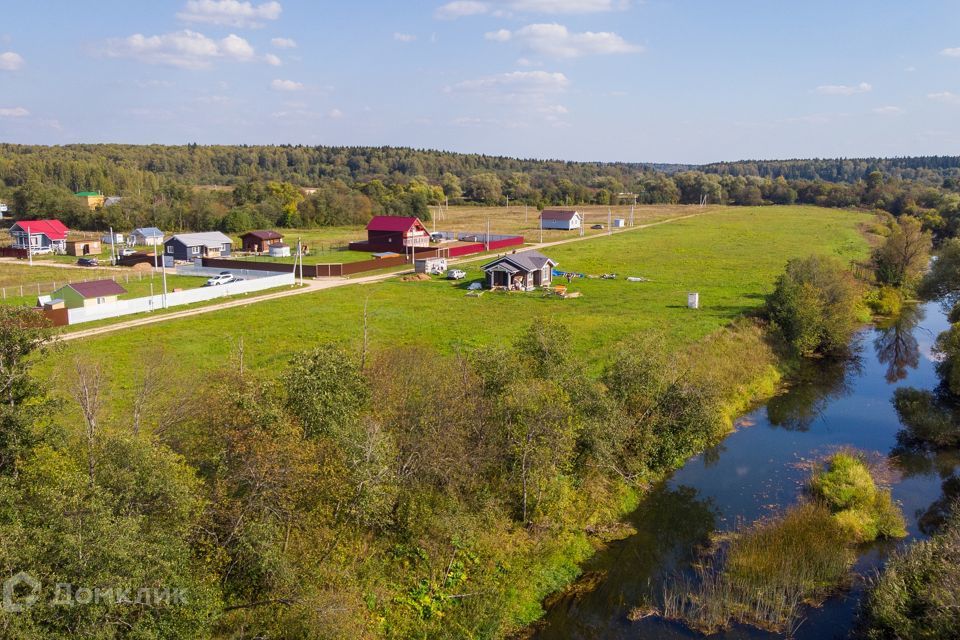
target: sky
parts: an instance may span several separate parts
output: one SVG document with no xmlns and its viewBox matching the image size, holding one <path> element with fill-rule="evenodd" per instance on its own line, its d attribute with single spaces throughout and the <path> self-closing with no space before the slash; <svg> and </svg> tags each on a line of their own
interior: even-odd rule
<svg viewBox="0 0 960 640">
<path fill-rule="evenodd" d="M 416 0 L 412 1 L 208 0 L 0 0 L 0 141 L 33 144 L 84 143 L 386 145 L 569 160 L 703 163 L 723 160 L 960 154 L 960 3 L 956 0 L 803 0 Z"/>
</svg>

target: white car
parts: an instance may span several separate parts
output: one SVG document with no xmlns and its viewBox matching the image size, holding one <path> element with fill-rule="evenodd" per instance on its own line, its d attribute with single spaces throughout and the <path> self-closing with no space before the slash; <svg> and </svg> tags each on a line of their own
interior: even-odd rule
<svg viewBox="0 0 960 640">
<path fill-rule="evenodd" d="M 449 269 L 446 274 L 446 278 L 450 280 L 460 280 L 466 278 L 466 271 L 459 269 Z"/>
<path fill-rule="evenodd" d="M 125 248 L 125 249 L 120 250 L 120 256 L 122 257 L 126 257 L 134 255 L 137 252 L 133 249 L 129 248 Z"/>
<path fill-rule="evenodd" d="M 227 284 L 235 281 L 236 279 L 232 274 L 226 273 L 222 273 L 208 279 L 205 286 L 215 286 Z"/>
</svg>

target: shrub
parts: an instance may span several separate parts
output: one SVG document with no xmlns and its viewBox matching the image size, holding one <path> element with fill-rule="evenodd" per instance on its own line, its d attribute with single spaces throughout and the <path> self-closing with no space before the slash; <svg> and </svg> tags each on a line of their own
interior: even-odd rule
<svg viewBox="0 0 960 640">
<path fill-rule="evenodd" d="M 837 259 L 823 256 L 811 256 L 806 258 L 789 260 L 783 275 L 778 279 L 775 290 L 768 300 L 768 308 L 771 318 L 797 353 L 806 357 L 817 355 L 831 355 L 845 352 L 858 320 L 859 297 L 856 284 L 850 274 Z"/>
<path fill-rule="evenodd" d="M 873 582 L 863 603 L 861 618 L 863 635 L 872 640 L 892 640 L 902 638 L 923 638 L 927 640 L 944 640 L 956 638 L 960 623 L 960 513 L 955 505 L 953 513 L 942 532 L 930 540 L 917 542 L 906 550 L 898 551 L 891 556 L 882 573 Z"/>
<path fill-rule="evenodd" d="M 899 509 L 893 502 L 889 491 L 878 489 L 867 466 L 861 457 L 848 452 L 840 452 L 830 458 L 825 468 L 816 472 L 810 482 L 810 492 L 831 510 L 846 539 L 859 543 L 871 541 L 881 537 L 902 537 L 906 535 L 905 524 Z"/>
<path fill-rule="evenodd" d="M 874 314 L 884 316 L 895 316 L 899 314 L 902 308 L 903 302 L 903 297 L 899 290 L 889 286 L 883 286 L 877 289 L 873 289 L 868 292 L 864 299 L 865 303 Z"/>
</svg>

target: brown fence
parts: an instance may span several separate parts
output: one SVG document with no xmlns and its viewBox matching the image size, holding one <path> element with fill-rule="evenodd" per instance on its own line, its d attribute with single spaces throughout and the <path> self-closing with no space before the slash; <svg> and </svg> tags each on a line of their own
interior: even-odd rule
<svg viewBox="0 0 960 640">
<path fill-rule="evenodd" d="M 408 258 L 399 254 L 398 256 L 367 260 L 358 262 L 303 265 L 303 276 L 308 277 L 335 277 L 351 275 L 380 269 L 403 266 L 410 263 Z M 291 263 L 272 263 L 220 258 L 202 258 L 203 267 L 228 269 L 262 271 L 278 273 L 290 273 L 295 265 Z M 433 249 L 426 251 L 416 251 L 416 257 L 437 257 L 440 253 L 437 249 Z"/>
<path fill-rule="evenodd" d="M 26 249 L 16 248 L 8 246 L 3 246 L 5 247 L 0 247 L 0 257 L 11 257 L 15 258 L 26 259 L 28 256 Z"/>
</svg>

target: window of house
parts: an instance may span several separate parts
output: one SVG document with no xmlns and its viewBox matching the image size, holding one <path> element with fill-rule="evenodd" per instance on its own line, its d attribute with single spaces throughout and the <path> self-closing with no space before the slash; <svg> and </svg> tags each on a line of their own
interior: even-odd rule
<svg viewBox="0 0 960 640">
<path fill-rule="evenodd" d="M 195 247 L 191 247 L 191 250 L 192 254 L 197 255 L 200 253 L 200 247 L 198 246 L 193 246 Z"/>
<path fill-rule="evenodd" d="M 221 245 L 221 252 L 228 252 L 229 250 L 230 245 L 225 243 Z"/>
<path fill-rule="evenodd" d="M 102 304 L 106 302 L 106 298 L 102 297 L 99 297 L 96 299 L 97 303 L 98 304 Z"/>
<path fill-rule="evenodd" d="M 166 253 L 171 255 L 174 254 L 174 247 L 171 245 L 170 245 L 166 247 Z"/>
</svg>

